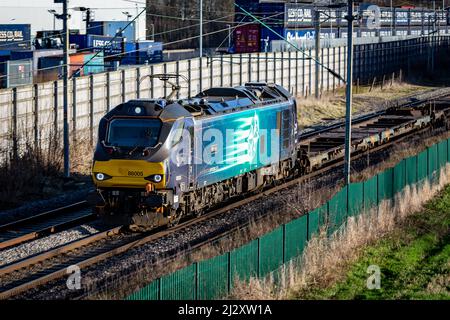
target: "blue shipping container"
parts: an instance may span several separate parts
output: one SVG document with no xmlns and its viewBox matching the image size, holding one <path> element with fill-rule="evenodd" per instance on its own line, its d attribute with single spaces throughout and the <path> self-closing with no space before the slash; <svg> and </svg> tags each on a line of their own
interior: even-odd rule
<svg viewBox="0 0 450 320">
<path fill-rule="evenodd" d="M 123 37 L 115 37 L 117 38 L 107 36 L 95 35 L 90 34 L 88 35 L 70 35 L 69 40 L 71 44 L 75 44 L 78 46 L 77 51 L 86 51 L 103 52 L 105 57 L 107 58 L 107 56 L 121 54 L 123 51 Z"/>
<path fill-rule="evenodd" d="M 122 59 L 121 64 L 130 65 L 138 64 L 135 62 L 137 61 L 135 52 L 137 47 L 137 44 L 134 42 L 126 42 L 124 45 L 124 50 L 126 54 L 124 55 Z"/>
<path fill-rule="evenodd" d="M 114 37 L 118 33 L 122 33 L 118 35 L 125 38 L 127 42 L 135 41 L 136 38 L 135 33 L 135 22 L 133 22 L 127 27 L 130 21 L 95 21 L 90 23 L 89 27 L 89 34 L 100 35 Z"/>
<path fill-rule="evenodd" d="M 263 27 L 261 27 L 261 40 L 260 42 L 261 46 L 261 50 L 262 52 L 266 52 L 270 51 L 270 42 L 274 40 L 283 40 L 284 32 L 284 28 L 282 27 L 271 27 L 271 29 L 275 31 L 276 32 L 274 32 L 267 28 Z M 278 33 L 279 35 L 276 34 Z"/>
<path fill-rule="evenodd" d="M 32 50 L 13 50 L 15 51 L 11 51 L 11 60 L 18 60 L 29 59 L 33 59 L 34 51 Z"/>
<path fill-rule="evenodd" d="M 26 49 L 31 49 L 31 24 L 0 24 L 0 49 L 3 50 Z"/>
<path fill-rule="evenodd" d="M 161 42 L 147 41 L 142 41 L 134 43 L 125 43 L 125 50 L 126 54 L 121 64 L 134 64 L 157 63 L 163 61 L 163 45 Z"/>
</svg>

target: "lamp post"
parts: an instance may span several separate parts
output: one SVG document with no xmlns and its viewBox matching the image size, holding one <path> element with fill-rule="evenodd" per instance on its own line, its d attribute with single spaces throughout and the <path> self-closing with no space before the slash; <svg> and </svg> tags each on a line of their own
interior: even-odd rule
<svg viewBox="0 0 450 320">
<path fill-rule="evenodd" d="M 53 30 L 57 29 L 56 28 L 56 10 L 52 9 L 51 9 L 47 11 L 49 12 L 49 13 L 53 15 Z"/>
<path fill-rule="evenodd" d="M 86 30 L 86 34 L 88 34 L 89 27 L 91 19 L 91 12 L 92 12 L 90 8 L 84 7 L 73 7 L 75 8 L 71 8 L 75 11 L 85 12 L 86 13 L 84 21 L 86 21 L 86 25 L 85 26 Z"/>
<path fill-rule="evenodd" d="M 125 15 L 126 15 L 127 19 L 128 22 L 129 20 L 132 16 L 128 11 L 124 11 L 124 12 L 121 13 Z"/>
</svg>

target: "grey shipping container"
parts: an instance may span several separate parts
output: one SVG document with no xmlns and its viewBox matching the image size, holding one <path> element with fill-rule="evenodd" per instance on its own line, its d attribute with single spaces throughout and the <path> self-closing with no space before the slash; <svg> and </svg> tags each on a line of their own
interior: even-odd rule
<svg viewBox="0 0 450 320">
<path fill-rule="evenodd" d="M 33 83 L 33 78 L 32 59 L 26 59 L 22 60 L 13 60 L 15 61 L 10 60 L 5 63 L 4 71 L 1 83 L 2 83 L 2 87 L 8 88 L 13 87 L 24 85 L 28 85 Z"/>
</svg>

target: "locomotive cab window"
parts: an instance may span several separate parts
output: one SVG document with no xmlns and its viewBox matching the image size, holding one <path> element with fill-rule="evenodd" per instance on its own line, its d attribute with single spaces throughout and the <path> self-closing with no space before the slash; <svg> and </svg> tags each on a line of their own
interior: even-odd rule
<svg viewBox="0 0 450 320">
<path fill-rule="evenodd" d="M 152 147 L 157 144 L 161 127 L 161 121 L 157 119 L 115 119 L 110 122 L 108 133 L 108 139 L 107 144 L 120 147 Z"/>
</svg>

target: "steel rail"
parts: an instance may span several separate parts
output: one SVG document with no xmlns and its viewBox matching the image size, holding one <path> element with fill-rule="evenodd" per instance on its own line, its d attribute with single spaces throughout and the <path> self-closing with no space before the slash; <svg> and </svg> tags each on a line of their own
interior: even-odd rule
<svg viewBox="0 0 450 320">
<path fill-rule="evenodd" d="M 0 226 L 0 249 L 3 249 L 17 245 L 27 241 L 33 240 L 41 237 L 50 234 L 93 220 L 96 216 L 92 213 L 84 213 L 80 214 L 75 211 L 89 207 L 87 201 L 81 201 L 66 206 L 48 211 L 29 217 L 4 224 Z"/>
</svg>

